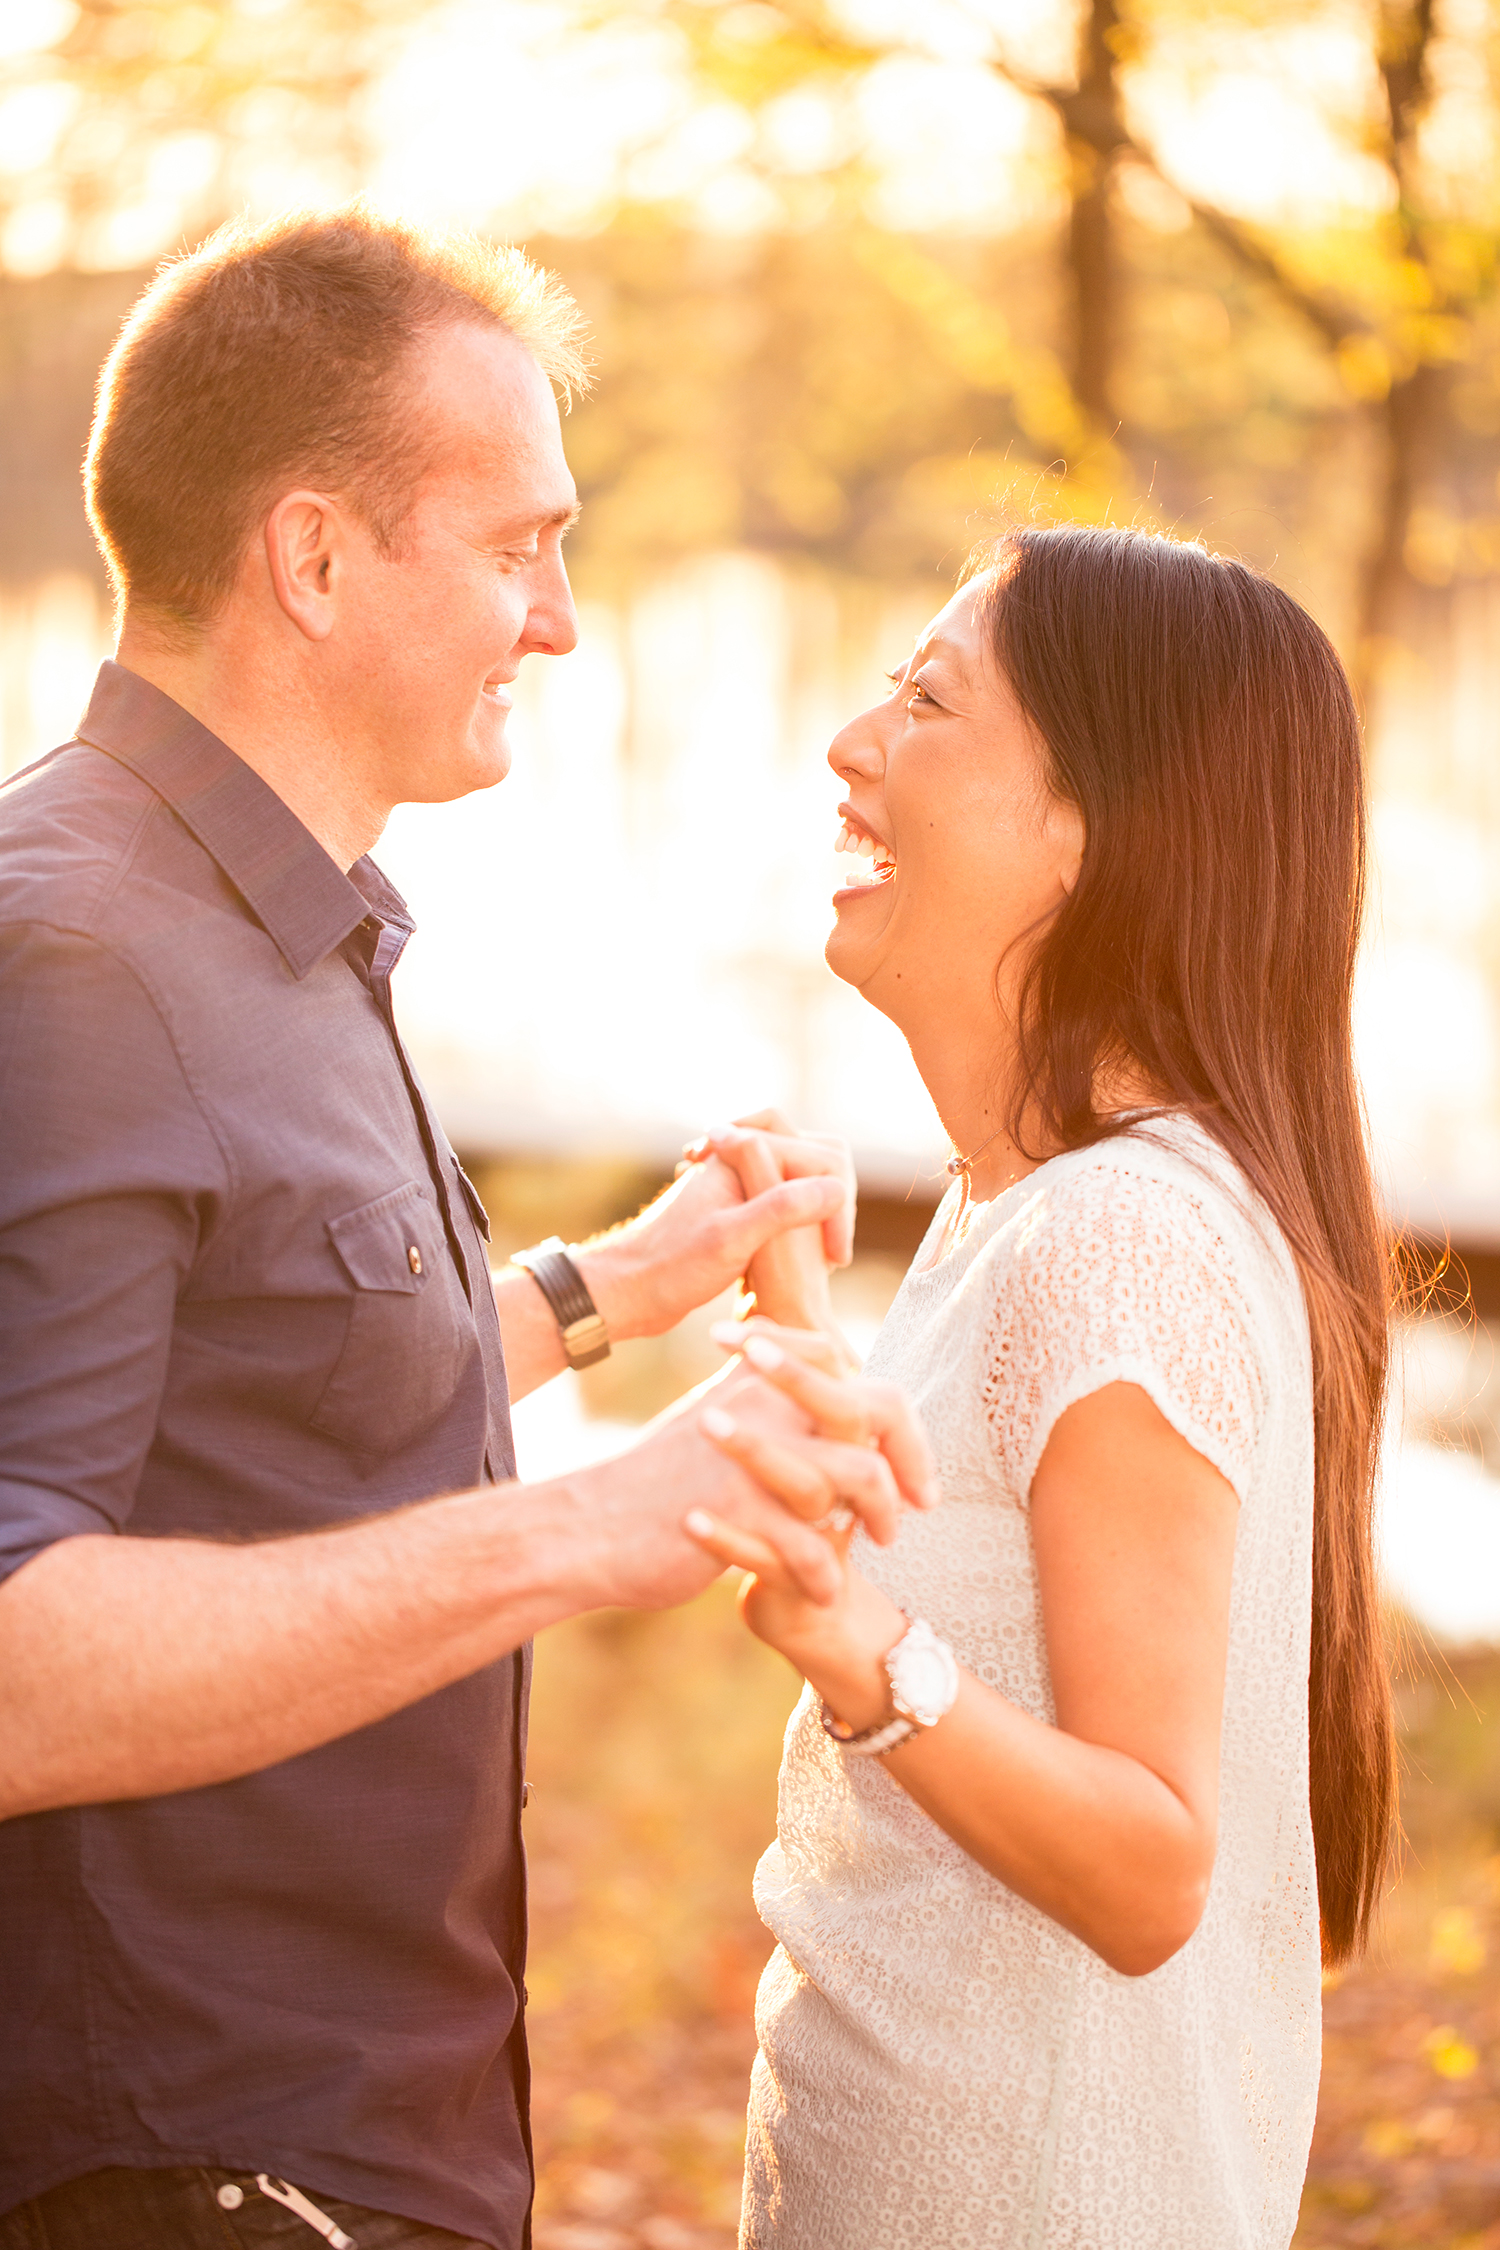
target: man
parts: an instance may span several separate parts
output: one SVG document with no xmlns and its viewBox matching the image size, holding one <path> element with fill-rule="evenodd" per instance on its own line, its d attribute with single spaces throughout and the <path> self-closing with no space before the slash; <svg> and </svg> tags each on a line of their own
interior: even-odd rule
<svg viewBox="0 0 1500 2250">
<path fill-rule="evenodd" d="M 889 1398 L 808 1375 L 788 1382 L 801 1406 L 741 1373 L 718 1393 L 745 1441 L 711 1444 L 694 1410 L 667 1418 L 621 1460 L 545 1486 L 516 1485 L 506 1403 L 605 1338 L 658 1331 L 729 1282 L 783 1228 L 841 1222 L 840 1181 L 796 1177 L 745 1203 L 722 1166 L 699 1166 L 641 1220 L 593 1249 L 489 1280 L 483 1215 L 398 1041 L 389 978 L 412 924 L 367 854 L 397 801 L 450 799 L 503 777 L 508 688 L 525 653 L 565 653 L 576 635 L 560 540 L 576 509 L 549 378 L 577 377 L 576 317 L 560 291 L 516 254 L 430 242 L 356 212 L 221 236 L 148 289 L 106 367 L 88 465 L 90 513 L 121 592 L 121 636 L 75 741 L 12 783 L 0 803 L 0 1055 L 7 1148 L 0 1178 L 0 1864 L 0 2244 L 153 2250 L 322 2235 L 361 2246 L 523 2242 L 531 2193 L 520 1984 L 525 1932 L 519 1830 L 529 1636 L 588 1606 L 684 1600 L 712 1574 L 682 1523 L 695 1503 L 761 1531 L 813 1591 L 833 1591 L 828 1546 L 765 1486 L 818 1508 L 847 1497 L 888 1537 L 898 1492 L 874 1436 L 920 1498 L 920 1441 Z"/>
</svg>

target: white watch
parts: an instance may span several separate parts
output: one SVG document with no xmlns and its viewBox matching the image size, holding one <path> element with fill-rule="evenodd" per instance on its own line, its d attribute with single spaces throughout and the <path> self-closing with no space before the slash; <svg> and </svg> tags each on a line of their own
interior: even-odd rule
<svg viewBox="0 0 1500 2250">
<path fill-rule="evenodd" d="M 884 1657 L 894 1715 L 860 1731 L 853 1730 L 822 1702 L 822 1723 L 825 1731 L 849 1753 L 864 1756 L 884 1754 L 919 1732 L 935 1726 L 950 1709 L 958 1693 L 960 1672 L 953 1652 L 925 1620 L 917 1619 Z"/>
</svg>

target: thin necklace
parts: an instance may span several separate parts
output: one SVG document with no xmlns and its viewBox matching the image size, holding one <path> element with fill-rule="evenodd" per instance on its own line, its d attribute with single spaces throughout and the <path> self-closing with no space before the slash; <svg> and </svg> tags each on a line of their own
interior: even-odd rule
<svg viewBox="0 0 1500 2250">
<path fill-rule="evenodd" d="M 988 1138 L 966 1156 L 955 1153 L 947 1162 L 946 1169 L 951 1177 L 962 1179 L 963 1185 L 959 1206 L 950 1225 L 950 1230 L 956 1235 L 963 1227 L 972 1197 L 971 1167 L 999 1135 L 1004 1127 L 997 1127 Z"/>
<path fill-rule="evenodd" d="M 1004 1127 L 997 1127 L 988 1138 L 977 1147 L 967 1156 L 961 1156 L 956 1153 L 947 1161 L 946 1169 L 950 1176 L 955 1177 L 963 1176 L 967 1180 L 972 1166 L 980 1154 L 991 1145 L 994 1139 L 998 1137 Z"/>
</svg>

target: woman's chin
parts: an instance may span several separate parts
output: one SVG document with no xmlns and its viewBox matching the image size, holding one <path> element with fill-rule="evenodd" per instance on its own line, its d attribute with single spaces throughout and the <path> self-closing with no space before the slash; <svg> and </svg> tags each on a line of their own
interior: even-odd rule
<svg viewBox="0 0 1500 2250">
<path fill-rule="evenodd" d="M 883 950 L 894 906 L 895 878 L 851 885 L 834 892 L 833 901 L 836 919 L 825 945 L 825 959 L 835 975 L 856 986 L 862 985 L 876 965 L 877 955 Z"/>
<path fill-rule="evenodd" d="M 872 945 L 870 935 L 851 926 L 856 917 L 842 911 L 829 934 L 825 944 L 825 961 L 835 976 L 857 988 L 863 985 L 875 967 L 875 949 Z"/>
</svg>

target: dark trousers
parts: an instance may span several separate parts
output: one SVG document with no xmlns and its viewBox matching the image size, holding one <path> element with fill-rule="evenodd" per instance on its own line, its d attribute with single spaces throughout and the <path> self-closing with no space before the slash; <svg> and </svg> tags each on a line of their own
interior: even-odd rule
<svg viewBox="0 0 1500 2250">
<path fill-rule="evenodd" d="M 317 2250 L 323 2238 L 306 2220 L 261 2193 L 252 2174 L 194 2167 L 154 2170 L 117 2167 L 89 2174 L 51 2190 L 0 2217 L 0 2250 Z M 488 2245 L 421 2222 L 367 2209 L 305 2188 L 303 2192 L 363 2250 L 491 2250 Z"/>
</svg>

